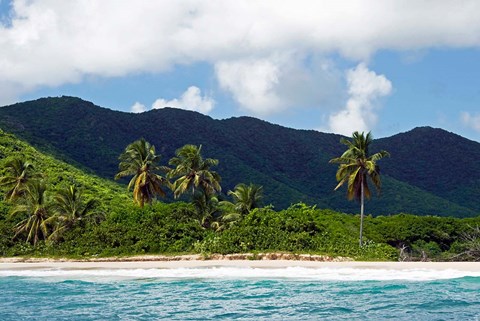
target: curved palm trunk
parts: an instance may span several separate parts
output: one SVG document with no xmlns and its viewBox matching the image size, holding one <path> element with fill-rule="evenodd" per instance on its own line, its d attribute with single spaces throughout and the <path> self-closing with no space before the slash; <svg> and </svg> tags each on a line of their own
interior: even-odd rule
<svg viewBox="0 0 480 321">
<path fill-rule="evenodd" d="M 359 244 L 360 248 L 363 244 L 362 236 L 363 232 L 363 228 L 364 210 L 364 183 L 362 178 L 361 189 L 361 207 L 360 216 L 361 214 L 360 221 L 360 229 Z"/>
</svg>

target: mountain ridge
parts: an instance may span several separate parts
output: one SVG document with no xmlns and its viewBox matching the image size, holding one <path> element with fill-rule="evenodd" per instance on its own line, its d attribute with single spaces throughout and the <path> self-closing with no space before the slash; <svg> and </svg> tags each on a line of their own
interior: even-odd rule
<svg viewBox="0 0 480 321">
<path fill-rule="evenodd" d="M 155 145 L 165 164 L 176 149 L 186 144 L 202 144 L 205 157 L 219 158 L 220 163 L 217 169 L 223 179 L 224 192 L 241 182 L 264 185 L 267 203 L 283 208 L 300 201 L 346 212 L 358 212 L 356 202 L 346 202 L 344 191 L 334 192 L 336 166 L 328 163 L 329 159 L 341 154 L 345 147 L 339 143 L 341 135 L 289 128 L 246 116 L 217 120 L 199 113 L 172 108 L 153 110 L 138 114 L 122 112 L 100 107 L 76 97 L 61 97 L 57 98 L 43 98 L 0 108 L 0 128 L 13 133 L 40 148 L 48 151 L 104 177 L 112 178 L 118 167 L 118 156 L 130 142 L 143 137 Z M 381 197 L 374 196 L 367 204 L 367 211 L 376 215 L 403 212 L 424 215 L 432 214 L 437 215 L 474 216 L 480 214 L 480 206 L 476 201 L 480 192 L 480 167 L 473 162 L 480 157 L 480 144 L 450 132 L 425 126 L 374 141 L 372 151 L 384 149 L 391 153 L 392 157 L 378 162 L 382 170 L 383 192 Z M 446 155 L 432 159 L 434 152 Z M 448 172 L 457 167 L 456 173 Z"/>
</svg>

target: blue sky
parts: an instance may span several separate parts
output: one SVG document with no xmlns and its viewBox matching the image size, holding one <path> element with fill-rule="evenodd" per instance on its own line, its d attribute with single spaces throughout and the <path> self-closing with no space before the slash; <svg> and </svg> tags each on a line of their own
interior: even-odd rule
<svg viewBox="0 0 480 321">
<path fill-rule="evenodd" d="M 440 127 L 480 142 L 480 18 L 480 1 L 356 1 L 337 3 L 329 1 L 250 1 L 222 2 L 206 0 L 120 2 L 111 0 L 93 1 L 32 0 L 0 1 L 0 105 L 50 96 L 74 95 L 101 106 L 128 112 L 136 112 L 169 106 L 199 111 L 214 118 L 248 115 L 293 128 L 311 129 L 348 135 L 355 130 L 371 130 L 376 137 L 388 136 L 420 126 Z"/>
</svg>

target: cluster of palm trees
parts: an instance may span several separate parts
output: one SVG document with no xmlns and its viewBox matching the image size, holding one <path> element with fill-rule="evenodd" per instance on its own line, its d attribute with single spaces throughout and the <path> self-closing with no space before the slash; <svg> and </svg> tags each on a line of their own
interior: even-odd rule
<svg viewBox="0 0 480 321">
<path fill-rule="evenodd" d="M 47 193 L 47 186 L 41 175 L 35 169 L 32 163 L 22 158 L 15 158 L 6 162 L 4 170 L 4 175 L 0 177 L 0 187 L 6 189 L 4 199 L 13 205 L 10 215 L 14 217 L 20 217 L 21 221 L 15 226 L 15 234 L 14 238 L 24 234 L 26 235 L 26 241 L 36 245 L 40 239 L 47 240 L 58 240 L 64 231 L 74 226 L 80 221 L 93 213 L 97 204 L 96 200 L 85 200 L 80 189 L 75 185 L 71 185 L 64 189 L 59 190 L 50 198 Z"/>
<path fill-rule="evenodd" d="M 133 198 L 135 203 L 142 207 L 146 204 L 150 204 L 158 197 L 164 197 L 166 193 L 165 188 L 170 189 L 175 199 L 187 194 L 190 197 L 195 211 L 202 226 L 221 230 L 237 221 L 244 215 L 261 205 L 262 193 L 262 187 L 252 184 L 248 185 L 242 184 L 237 185 L 234 190 L 227 193 L 233 197 L 233 202 L 219 200 L 219 194 L 221 190 L 221 176 L 211 168 L 218 165 L 218 160 L 202 157 L 202 146 L 188 144 L 176 150 L 175 155 L 168 163 L 172 167 L 158 165 L 162 156 L 156 154 L 155 147 L 142 138 L 128 145 L 120 156 L 119 170 L 114 179 L 132 176 L 128 185 L 129 190 L 133 189 Z"/>
<path fill-rule="evenodd" d="M 141 207 L 146 203 L 150 204 L 158 196 L 166 196 L 163 187 L 170 188 L 176 198 L 188 193 L 202 226 L 210 226 L 217 230 L 221 230 L 230 226 L 254 209 L 260 207 L 263 194 L 262 186 L 255 185 L 238 184 L 233 191 L 227 193 L 234 201 L 219 201 L 218 194 L 221 190 L 220 182 L 221 178 L 211 167 L 218 165 L 218 160 L 209 158 L 204 159 L 201 154 L 202 146 L 186 145 L 176 151 L 176 156 L 169 160 L 169 164 L 173 168 L 158 165 L 161 156 L 155 154 L 155 147 L 142 138 L 128 145 L 120 157 L 119 172 L 114 178 L 118 179 L 127 176 L 132 176 L 128 188 L 133 188 L 134 201 Z M 356 198 L 360 203 L 360 228 L 359 245 L 363 246 L 363 234 L 364 206 L 365 198 L 370 198 L 371 194 L 368 182 L 370 180 L 379 193 L 381 186 L 380 175 L 377 161 L 389 155 L 387 151 L 380 151 L 370 156 L 369 149 L 373 139 L 370 132 L 366 133 L 357 131 L 352 134 L 352 140 L 342 138 L 340 142 L 348 147 L 340 157 L 334 158 L 329 162 L 339 164 L 336 176 L 338 183 L 335 190 L 339 189 L 342 185 L 347 184 L 347 196 L 349 200 Z"/>
</svg>

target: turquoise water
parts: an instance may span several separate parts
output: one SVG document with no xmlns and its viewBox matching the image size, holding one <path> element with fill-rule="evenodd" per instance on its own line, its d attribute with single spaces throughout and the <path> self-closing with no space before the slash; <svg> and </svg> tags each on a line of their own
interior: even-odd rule
<svg viewBox="0 0 480 321">
<path fill-rule="evenodd" d="M 124 270 L 123 274 L 113 270 L 93 271 L 32 270 L 27 272 L 9 271 L 0 274 L 0 320 L 322 320 L 471 320 L 480 321 L 480 275 L 459 277 L 451 271 L 452 279 L 435 271 L 409 271 L 400 273 L 402 280 L 394 278 L 400 274 L 394 271 L 371 271 L 373 276 L 366 278 L 360 274 L 368 275 L 369 271 L 302 269 L 205 269 L 152 270 Z M 258 273 L 272 274 L 269 277 Z"/>
</svg>

